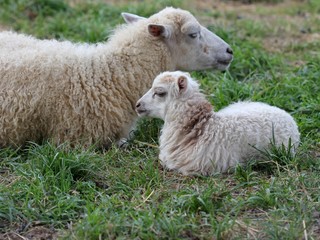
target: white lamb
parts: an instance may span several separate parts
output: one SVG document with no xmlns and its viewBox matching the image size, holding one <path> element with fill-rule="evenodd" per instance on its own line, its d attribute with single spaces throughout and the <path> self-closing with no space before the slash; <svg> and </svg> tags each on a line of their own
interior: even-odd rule
<svg viewBox="0 0 320 240">
<path fill-rule="evenodd" d="M 151 89 L 137 102 L 136 110 L 139 115 L 160 118 L 164 120 L 164 124 L 160 138 L 160 153 L 159 157 L 163 165 L 170 169 L 177 170 L 185 175 L 196 174 L 210 175 L 217 172 L 223 172 L 254 157 L 261 157 L 259 150 L 269 149 L 272 137 L 274 136 L 277 147 L 283 143 L 287 148 L 290 137 L 295 149 L 298 145 L 300 136 L 297 125 L 292 117 L 282 109 L 258 102 L 239 102 L 231 105 L 215 113 L 211 105 L 199 90 L 198 83 L 187 73 L 177 72 L 165 72 L 156 77 Z"/>
<path fill-rule="evenodd" d="M 135 104 L 138 99 L 152 84 L 153 79 L 161 72 L 169 70 L 177 70 L 226 69 L 232 60 L 232 51 L 228 44 L 211 32 L 199 24 L 197 20 L 188 12 L 180 9 L 167 8 L 148 18 L 144 18 L 131 14 L 123 13 L 124 18 L 128 24 L 118 28 L 108 42 L 96 44 L 75 44 L 67 41 L 45 40 L 39 40 L 32 37 L 11 32 L 0 32 L 0 147 L 9 146 L 19 146 L 28 141 L 39 142 L 50 138 L 56 144 L 67 141 L 76 144 L 90 145 L 98 142 L 97 146 L 105 146 L 116 140 L 127 137 L 136 120 Z"/>
</svg>

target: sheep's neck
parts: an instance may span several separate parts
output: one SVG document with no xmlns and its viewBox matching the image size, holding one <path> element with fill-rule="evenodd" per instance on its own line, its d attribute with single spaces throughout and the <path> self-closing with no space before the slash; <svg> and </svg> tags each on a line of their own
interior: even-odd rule
<svg viewBox="0 0 320 240">
<path fill-rule="evenodd" d="M 136 101 L 150 88 L 155 77 L 162 72 L 167 71 L 171 71 L 175 69 L 175 67 L 172 62 L 169 50 L 163 41 L 156 41 L 146 37 L 145 34 L 138 35 L 124 41 L 116 48 L 114 48 L 113 44 L 104 46 L 107 48 L 99 51 L 101 58 L 111 71 L 107 71 L 103 73 L 106 77 L 102 76 L 103 79 L 113 78 L 114 79 L 119 77 L 119 73 L 121 73 L 121 83 L 116 80 L 116 84 L 122 84 L 121 91 L 122 96 L 128 99 L 132 106 L 132 113 L 135 114 L 134 112 Z M 111 85 L 115 83 L 106 83 Z M 141 39 L 144 35 L 145 39 Z M 118 71 L 113 71 L 114 69 Z"/>
<path fill-rule="evenodd" d="M 146 84 L 146 89 L 142 89 L 145 91 L 150 88 L 153 80 L 159 73 L 166 71 L 171 71 L 175 70 L 176 66 L 172 59 L 170 51 L 168 47 L 162 38 L 158 38 L 151 36 L 147 30 L 149 21 L 137 21 L 137 22 L 123 26 L 118 28 L 105 46 L 107 49 L 103 54 L 109 55 L 108 65 L 113 62 L 118 65 L 115 67 L 121 72 L 135 76 L 143 77 L 145 79 L 137 79 L 134 86 L 140 89 L 142 88 L 136 85 L 142 84 Z M 120 61 L 113 61 L 114 58 L 120 58 Z M 119 69 L 119 64 L 123 65 L 123 69 Z"/>
</svg>

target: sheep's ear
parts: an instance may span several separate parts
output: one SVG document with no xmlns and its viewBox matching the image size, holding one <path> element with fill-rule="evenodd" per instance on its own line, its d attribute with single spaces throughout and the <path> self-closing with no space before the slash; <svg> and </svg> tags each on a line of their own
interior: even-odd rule
<svg viewBox="0 0 320 240">
<path fill-rule="evenodd" d="M 178 82 L 177 80 L 179 91 L 180 93 L 186 91 L 187 87 L 187 82 L 188 84 L 187 78 L 185 76 L 181 76 L 178 78 Z"/>
<path fill-rule="evenodd" d="M 163 37 L 168 38 L 170 35 L 169 27 L 164 25 L 156 24 L 149 24 L 148 27 L 148 31 L 152 36 L 157 37 Z"/>
<path fill-rule="evenodd" d="M 142 19 L 146 19 L 146 18 L 133 14 L 124 12 L 122 13 L 121 14 L 126 23 L 128 23 L 128 24 L 136 22 Z"/>
</svg>

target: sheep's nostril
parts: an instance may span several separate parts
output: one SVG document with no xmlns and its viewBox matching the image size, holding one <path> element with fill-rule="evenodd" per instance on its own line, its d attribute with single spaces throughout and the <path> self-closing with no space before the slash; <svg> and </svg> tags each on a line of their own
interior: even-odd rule
<svg viewBox="0 0 320 240">
<path fill-rule="evenodd" d="M 229 46 L 226 50 L 226 52 L 232 55 L 233 53 L 233 51 Z"/>
<path fill-rule="evenodd" d="M 136 108 L 138 108 L 142 105 L 139 103 L 138 103 L 136 104 Z"/>
</svg>

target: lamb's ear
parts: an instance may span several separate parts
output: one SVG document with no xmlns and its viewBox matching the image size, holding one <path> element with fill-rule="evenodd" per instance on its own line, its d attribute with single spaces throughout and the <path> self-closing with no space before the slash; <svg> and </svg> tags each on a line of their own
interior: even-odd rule
<svg viewBox="0 0 320 240">
<path fill-rule="evenodd" d="M 128 23 L 128 24 L 136 22 L 142 19 L 146 19 L 146 18 L 133 14 L 124 12 L 122 13 L 121 14 L 126 23 Z"/>
<path fill-rule="evenodd" d="M 148 27 L 148 31 L 152 36 L 157 37 L 161 37 L 168 38 L 170 35 L 170 30 L 169 26 L 167 26 L 159 24 L 149 24 Z"/>
<path fill-rule="evenodd" d="M 188 82 L 186 77 L 184 76 L 180 76 L 177 81 L 178 86 L 179 90 L 180 93 L 185 92 L 187 88 Z"/>
</svg>

